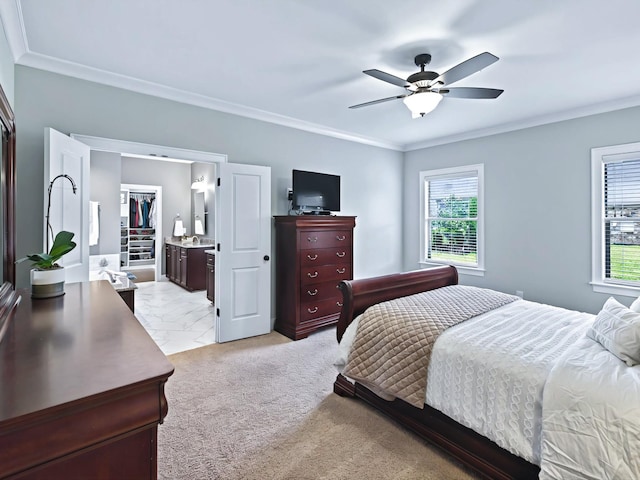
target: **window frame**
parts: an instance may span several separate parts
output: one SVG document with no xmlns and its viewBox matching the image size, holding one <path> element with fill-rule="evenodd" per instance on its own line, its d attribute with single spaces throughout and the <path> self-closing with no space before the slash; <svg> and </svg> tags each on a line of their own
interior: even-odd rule
<svg viewBox="0 0 640 480">
<path fill-rule="evenodd" d="M 594 292 L 635 297 L 640 296 L 640 283 L 636 287 L 621 280 L 605 279 L 605 259 L 604 222 L 605 218 L 604 185 L 604 167 L 606 163 L 620 162 L 625 160 L 640 159 L 640 142 L 626 144 L 593 148 L 591 150 L 591 195 L 592 203 L 591 208 L 592 220 L 592 273 L 591 284 Z"/>
<path fill-rule="evenodd" d="M 484 164 L 469 165 L 430 170 L 427 170 L 419 172 L 420 191 L 420 238 L 419 265 L 423 268 L 431 267 L 441 265 L 454 265 L 460 274 L 479 276 L 484 276 L 485 269 L 484 258 Z M 427 259 L 426 226 L 426 191 L 425 184 L 427 179 L 444 178 L 450 177 L 452 178 L 459 177 L 465 174 L 473 174 L 477 176 L 478 180 L 477 205 L 477 266 L 449 261 L 442 261 L 431 259 Z"/>
</svg>

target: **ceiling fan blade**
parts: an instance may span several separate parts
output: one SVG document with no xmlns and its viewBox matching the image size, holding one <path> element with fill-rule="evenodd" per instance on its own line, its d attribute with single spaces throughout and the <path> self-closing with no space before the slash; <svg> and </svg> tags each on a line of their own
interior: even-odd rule
<svg viewBox="0 0 640 480">
<path fill-rule="evenodd" d="M 504 90 L 499 89 L 466 87 L 452 87 L 454 88 L 439 89 L 438 93 L 447 96 L 445 97 L 474 99 L 494 99 L 501 95 Z"/>
<path fill-rule="evenodd" d="M 488 52 L 484 52 L 461 63 L 453 67 L 436 78 L 431 83 L 432 86 L 438 83 L 445 85 L 449 85 L 483 69 L 499 60 L 499 58 Z"/>
<path fill-rule="evenodd" d="M 373 77 L 380 80 L 402 87 L 406 87 L 411 86 L 406 80 L 388 73 L 375 69 L 369 69 L 362 72 Z"/>
<path fill-rule="evenodd" d="M 372 101 L 359 104 L 348 107 L 349 109 L 359 108 L 389 101 L 406 97 L 408 95 L 399 95 L 397 96 L 389 97 Z"/>
</svg>

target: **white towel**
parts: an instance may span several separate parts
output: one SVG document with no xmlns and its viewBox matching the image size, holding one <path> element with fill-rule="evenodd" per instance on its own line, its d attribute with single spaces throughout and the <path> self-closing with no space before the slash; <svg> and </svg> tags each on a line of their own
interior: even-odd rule
<svg viewBox="0 0 640 480">
<path fill-rule="evenodd" d="M 90 201 L 89 230 L 89 245 L 94 246 L 98 244 L 99 236 L 99 212 L 100 202 Z"/>
</svg>

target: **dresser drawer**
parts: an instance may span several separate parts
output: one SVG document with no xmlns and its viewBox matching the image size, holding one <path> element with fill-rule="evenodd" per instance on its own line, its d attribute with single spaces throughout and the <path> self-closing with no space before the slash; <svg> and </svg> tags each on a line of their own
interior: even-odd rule
<svg viewBox="0 0 640 480">
<path fill-rule="evenodd" d="M 339 313 L 342 306 L 342 300 L 329 299 L 321 301 L 302 305 L 300 311 L 300 321 L 304 322 L 334 314 Z"/>
<path fill-rule="evenodd" d="M 336 247 L 346 247 L 352 245 L 352 231 L 348 230 L 313 231 L 303 231 L 299 232 L 299 244 L 301 250 Z"/>
<path fill-rule="evenodd" d="M 301 277 L 300 281 L 303 288 L 307 285 L 327 282 L 333 280 L 338 281 L 351 279 L 351 264 L 337 264 L 335 265 L 327 265 L 315 267 L 307 267 L 301 269 Z"/>
<path fill-rule="evenodd" d="M 345 245 L 344 248 L 340 247 L 321 249 L 306 250 L 300 253 L 300 259 L 302 267 L 307 267 L 319 265 L 326 265 L 342 263 L 351 263 L 351 249 L 350 245 Z"/>
<path fill-rule="evenodd" d="M 334 281 L 323 283 L 319 283 L 307 285 L 302 285 L 300 293 L 300 300 L 301 304 L 311 303 L 331 299 L 342 301 L 342 294 L 338 287 L 340 281 L 334 280 Z"/>
</svg>

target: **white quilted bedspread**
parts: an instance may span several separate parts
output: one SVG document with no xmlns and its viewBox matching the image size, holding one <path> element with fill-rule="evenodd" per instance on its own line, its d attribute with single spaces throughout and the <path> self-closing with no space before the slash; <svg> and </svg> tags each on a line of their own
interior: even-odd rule
<svg viewBox="0 0 640 480">
<path fill-rule="evenodd" d="M 542 409 L 542 395 L 546 379 L 554 364 L 564 351 L 580 337 L 593 320 L 592 315 L 526 301 L 517 301 L 450 328 L 441 335 L 433 350 L 426 395 L 427 403 L 464 425 L 485 436 L 507 450 L 535 464 L 540 465 Z"/>
</svg>

